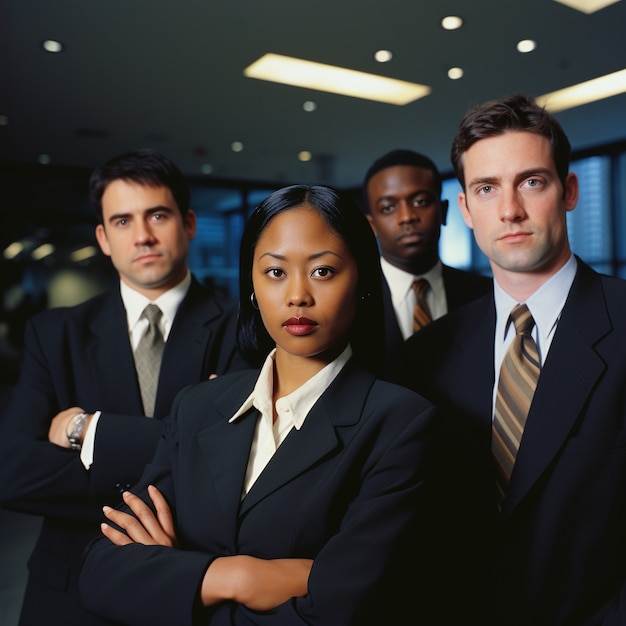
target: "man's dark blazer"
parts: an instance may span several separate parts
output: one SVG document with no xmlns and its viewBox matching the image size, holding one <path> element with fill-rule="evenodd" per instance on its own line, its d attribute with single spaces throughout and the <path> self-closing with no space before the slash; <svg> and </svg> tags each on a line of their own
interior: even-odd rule
<svg viewBox="0 0 626 626">
<path fill-rule="evenodd" d="M 157 484 L 174 510 L 180 549 L 134 544 L 119 549 L 103 537 L 90 546 L 81 577 L 81 593 L 86 606 L 122 623 L 183 626 L 192 623 L 216 626 L 312 624 L 347 626 L 420 623 L 420 601 L 428 598 L 419 578 L 428 574 L 428 568 L 411 546 L 432 543 L 421 525 L 431 510 L 427 497 L 431 434 L 436 420 L 433 406 L 409 390 L 376 380 L 351 359 L 312 408 L 300 430 L 292 430 L 243 500 L 241 496 L 258 413 L 254 408 L 233 423 L 228 421 L 254 388 L 258 370 L 230 374 L 181 392 L 172 414 L 178 428 L 163 442 L 137 488 L 147 502 L 146 485 Z M 295 598 L 262 615 L 237 604 L 224 602 L 209 610 L 197 610 L 197 593 L 205 571 L 214 558 L 242 553 L 262 558 L 314 558 L 306 597 Z"/>
<path fill-rule="evenodd" d="M 442 274 L 448 310 L 450 312 L 480 297 L 492 289 L 492 278 L 442 265 Z M 391 292 L 387 281 L 383 274 L 383 297 L 385 336 L 385 372 L 389 371 L 394 365 L 397 357 L 402 348 L 404 341 L 392 300 Z"/>
<path fill-rule="evenodd" d="M 80 606 L 77 583 L 80 564 L 85 546 L 98 532 L 102 504 L 118 502 L 120 490 L 134 484 L 153 455 L 175 395 L 184 386 L 244 365 L 235 348 L 236 310 L 232 301 L 218 298 L 194 280 L 179 308 L 164 349 L 154 419 L 144 417 L 127 326 L 126 314 L 118 288 L 75 307 L 51 309 L 32 318 L 27 325 L 21 375 L 0 431 L 0 503 L 14 510 L 44 516 L 42 531 L 28 564 L 30 572 L 20 624 L 46 624 L 85 625 L 103 622 L 90 617 Z M 81 406 L 86 412 L 102 411 L 95 442 L 95 461 L 89 472 L 83 467 L 78 452 L 56 446 L 48 442 L 49 422 L 58 412 L 73 406 Z"/>
<path fill-rule="evenodd" d="M 454 599 L 467 617 L 469 603 L 484 589 L 489 616 L 451 623 L 548 626 L 626 624 L 626 282 L 600 275 L 578 260 L 578 269 L 541 372 L 501 515 L 495 512 L 495 478 L 490 451 L 494 355 L 495 306 L 492 293 L 430 325 L 407 341 L 400 369 L 403 382 L 429 398 L 442 409 L 446 426 L 438 457 L 442 460 L 440 497 L 441 531 L 448 540 L 449 554 L 441 559 L 449 599 Z M 470 597 L 459 600 L 464 591 Z"/>
</svg>

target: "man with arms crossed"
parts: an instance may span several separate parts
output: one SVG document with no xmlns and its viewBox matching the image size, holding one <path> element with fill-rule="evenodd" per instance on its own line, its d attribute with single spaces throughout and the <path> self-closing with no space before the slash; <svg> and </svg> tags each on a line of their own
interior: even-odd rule
<svg viewBox="0 0 626 626">
<path fill-rule="evenodd" d="M 143 150 L 118 156 L 93 172 L 90 183 L 91 195 L 99 220 L 95 235 L 104 254 L 110 257 L 120 277 L 119 287 L 72 308 L 51 309 L 33 318 L 27 326 L 21 375 L 0 432 L 0 502 L 9 509 L 44 516 L 41 533 L 29 561 L 29 577 L 20 620 L 21 625 L 57 624 L 84 626 L 105 623 L 81 608 L 77 584 L 84 547 L 99 531 L 102 505 L 138 480 L 163 431 L 165 417 L 177 392 L 184 386 L 245 365 L 235 349 L 236 309 L 231 301 L 219 298 L 192 278 L 187 265 L 188 244 L 195 236 L 196 218 L 189 206 L 189 188 L 179 169 L 159 152 Z M 156 351 L 146 383 L 136 364 L 144 335 L 151 336 Z M 149 304 L 157 317 L 150 321 L 143 312 Z"/>
</svg>

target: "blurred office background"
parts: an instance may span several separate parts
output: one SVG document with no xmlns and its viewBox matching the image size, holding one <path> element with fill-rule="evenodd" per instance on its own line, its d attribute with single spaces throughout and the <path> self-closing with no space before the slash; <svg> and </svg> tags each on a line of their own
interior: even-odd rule
<svg viewBox="0 0 626 626">
<path fill-rule="evenodd" d="M 445 177 L 443 196 L 452 204 L 441 242 L 442 258 L 452 266 L 490 272 L 461 218 L 456 201 L 459 188 L 449 161 L 449 148 L 460 118 L 471 105 L 514 92 L 530 93 L 552 108 L 573 143 L 575 172 L 580 176 L 581 195 L 577 209 L 567 216 L 573 250 L 600 271 L 626 278 L 626 37 L 626 0 L 596 0 L 597 7 L 587 7 L 587 0 L 444 0 L 432 3 L 425 0 L 320 0 L 310 3 L 287 0 L 236 0 L 220 3 L 197 0 L 110 0 L 106 3 L 71 0 L 0 0 L 0 407 L 4 407 L 18 373 L 23 327 L 30 315 L 47 307 L 76 304 L 116 281 L 108 261 L 97 249 L 87 187 L 90 170 L 114 155 L 141 147 L 157 148 L 176 161 L 190 180 L 199 233 L 191 248 L 190 267 L 199 278 L 237 296 L 238 245 L 248 212 L 274 188 L 300 182 L 329 184 L 359 196 L 360 183 L 369 163 L 390 149 L 407 147 L 432 156 Z M 269 52 L 414 83 L 418 97 L 400 105 L 248 77 L 246 69 Z M 38 519 L 0 511 L 0 624 L 15 624 L 28 553 Z M 583 103 L 562 103 L 555 91 L 582 84 Z M 608 92 L 594 96 L 596 87 L 608 83 Z"/>
</svg>

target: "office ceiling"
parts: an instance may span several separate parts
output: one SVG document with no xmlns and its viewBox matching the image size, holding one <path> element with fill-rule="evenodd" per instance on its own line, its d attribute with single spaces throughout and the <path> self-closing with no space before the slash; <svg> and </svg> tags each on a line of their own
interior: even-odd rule
<svg viewBox="0 0 626 626">
<path fill-rule="evenodd" d="M 48 155 L 51 164 L 92 168 L 119 152 L 147 146 L 161 150 L 178 163 L 187 175 L 201 177 L 203 164 L 213 167 L 210 177 L 283 183 L 318 182 L 344 187 L 357 186 L 370 162 L 389 149 L 404 147 L 428 153 L 445 173 L 450 171 L 449 146 L 461 116 L 472 104 L 518 91 L 535 96 L 626 68 L 626 0 L 587 15 L 551 0 L 315 0 L 177 0 L 0 0 L 0 152 L 0 163 L 37 163 L 41 155 Z M 242 70 L 268 51 L 430 85 L 432 94 L 405 106 L 395 106 L 245 78 Z M 557 114 L 576 149 L 626 139 L 626 94 Z M 449 14 L 462 16 L 465 25 L 458 31 L 444 31 L 439 22 Z M 529 38 L 538 41 L 536 50 L 525 55 L 516 51 L 517 41 Z M 47 39 L 59 40 L 66 48 L 59 54 L 44 52 L 41 43 Z M 380 65 L 373 58 L 379 48 L 393 51 L 393 60 Z M 462 66 L 465 76 L 456 82 L 447 77 L 448 68 Z M 313 153 L 310 162 L 300 162 L 296 156 L 304 149 Z M 317 103 L 315 112 L 304 112 L 305 100 Z M 235 140 L 244 145 L 238 154 L 230 148 Z"/>
</svg>

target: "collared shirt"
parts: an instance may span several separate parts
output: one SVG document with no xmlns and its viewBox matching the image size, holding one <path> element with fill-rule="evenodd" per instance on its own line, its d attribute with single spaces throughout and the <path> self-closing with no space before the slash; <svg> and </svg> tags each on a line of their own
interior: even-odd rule
<svg viewBox="0 0 626 626">
<path fill-rule="evenodd" d="M 539 357 L 542 365 L 544 364 L 559 321 L 560 316 L 576 274 L 577 263 L 575 258 L 572 254 L 564 266 L 529 297 L 524 303 L 520 303 L 504 291 L 494 278 L 494 294 L 496 310 L 496 323 L 494 349 L 495 380 L 493 398 L 493 405 L 495 409 L 495 401 L 501 364 L 507 349 L 515 335 L 515 330 L 510 318 L 511 311 L 518 304 L 527 304 L 535 323 L 531 333 L 537 345 Z"/>
<path fill-rule="evenodd" d="M 229 424 L 236 421 L 253 408 L 257 409 L 260 414 L 258 418 L 249 457 L 242 498 L 246 495 L 273 455 L 292 429 L 301 430 L 309 411 L 343 368 L 352 355 L 351 347 L 347 346 L 339 356 L 290 394 L 277 399 L 275 404 L 276 416 L 274 421 L 273 400 L 273 385 L 275 349 L 268 355 L 252 392 L 230 419 Z"/>
<path fill-rule="evenodd" d="M 145 307 L 151 303 L 156 304 L 163 311 L 159 326 L 165 342 L 168 337 L 179 306 L 187 294 L 191 281 L 191 275 L 188 271 L 186 276 L 180 283 L 163 294 L 153 301 L 131 288 L 124 282 L 120 280 L 120 293 L 126 312 L 129 337 L 134 351 L 149 322 L 145 319 L 140 319 Z M 80 457 L 85 468 L 89 469 L 93 463 L 96 429 L 102 411 L 96 411 L 84 436 Z M 111 364 L 112 368 L 116 364 Z"/>
<path fill-rule="evenodd" d="M 431 312 L 433 319 L 437 319 L 445 315 L 448 311 L 442 271 L 442 265 L 439 260 L 426 274 L 416 275 L 404 271 L 392 265 L 381 256 L 381 267 L 390 289 L 393 305 L 402 335 L 406 339 L 413 334 L 413 315 L 416 302 L 416 297 L 412 285 L 414 281 L 420 278 L 428 279 L 431 287 L 426 294 L 426 300 Z"/>
</svg>

